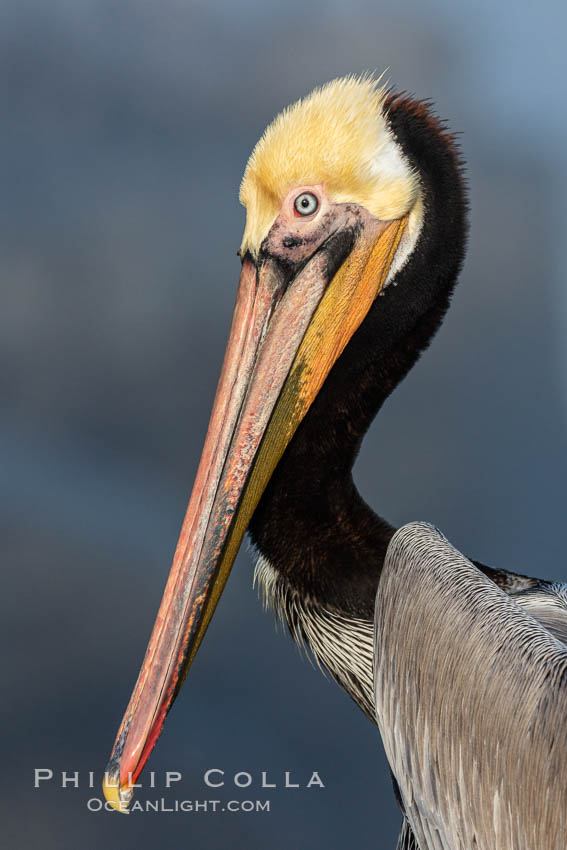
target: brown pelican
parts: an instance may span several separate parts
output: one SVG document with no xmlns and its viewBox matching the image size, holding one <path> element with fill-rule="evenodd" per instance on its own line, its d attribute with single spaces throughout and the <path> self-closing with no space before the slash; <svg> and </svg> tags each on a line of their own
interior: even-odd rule
<svg viewBox="0 0 567 850">
<path fill-rule="evenodd" d="M 462 165 L 454 139 L 424 103 L 388 92 L 368 77 L 335 80 L 284 111 L 266 130 L 247 164 L 239 196 L 248 213 L 240 253 L 242 270 L 226 354 L 200 464 L 170 574 L 143 665 L 115 743 L 104 783 L 106 797 L 117 809 L 126 806 L 205 633 L 246 529 L 259 553 L 256 574 L 266 598 L 287 623 L 294 639 L 304 645 L 380 728 L 404 819 L 398 848 L 432 850 L 563 850 L 567 845 L 567 758 L 564 752 L 567 727 L 567 595 L 565 587 L 477 564 L 460 555 L 432 526 L 416 523 L 396 530 L 364 504 L 350 475 L 363 435 L 388 395 L 413 365 L 441 323 L 464 256 L 467 227 Z"/>
</svg>

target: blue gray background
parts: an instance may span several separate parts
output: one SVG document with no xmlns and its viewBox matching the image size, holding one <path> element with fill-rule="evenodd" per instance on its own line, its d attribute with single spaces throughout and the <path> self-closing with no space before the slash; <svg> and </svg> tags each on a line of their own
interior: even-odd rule
<svg viewBox="0 0 567 850">
<path fill-rule="evenodd" d="M 247 156 L 266 124 L 283 106 L 334 76 L 385 67 L 394 86 L 433 99 L 453 129 L 460 131 L 471 186 L 472 226 L 468 261 L 446 322 L 433 346 L 384 409 L 365 442 L 355 476 L 368 502 L 394 522 L 432 520 L 463 551 L 487 563 L 566 580 L 565 539 L 567 297 L 564 271 L 566 219 L 565 5 L 558 2 L 345 2 L 160 0 L 5 0 L 0 4 L 1 356 L 2 364 L 2 603 L 3 661 L 2 830 L 12 848 L 230 848 L 393 847 L 399 819 L 377 733 L 337 687 L 306 663 L 258 602 L 251 587 L 252 557 L 244 546 L 201 652 L 151 761 L 161 783 L 165 769 L 184 771 L 179 798 L 272 799 L 271 814 L 136 814 L 128 818 L 88 811 L 146 646 L 198 461 L 230 319 L 239 267 L 236 251 L 245 219 L 236 194 Z M 268 773 L 280 782 L 286 769 L 301 783 L 318 769 L 326 789 L 208 793 L 200 777 L 210 767 Z M 33 768 L 53 768 L 57 780 L 34 791 Z M 82 771 L 78 790 L 58 788 L 61 771 Z M 97 774 L 95 790 L 86 787 L 89 769 Z"/>
</svg>

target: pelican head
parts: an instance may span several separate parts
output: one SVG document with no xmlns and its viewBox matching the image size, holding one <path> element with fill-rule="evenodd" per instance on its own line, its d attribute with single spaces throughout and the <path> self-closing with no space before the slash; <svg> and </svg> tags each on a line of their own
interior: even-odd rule
<svg viewBox="0 0 567 850">
<path fill-rule="evenodd" d="M 252 515 L 275 468 L 334 365 L 377 298 L 409 256 L 422 224 L 422 202 L 418 176 L 403 154 L 387 122 L 385 91 L 373 78 L 346 78 L 333 81 L 283 111 L 269 126 L 255 148 L 246 167 L 239 196 L 248 213 L 240 253 L 242 266 L 233 320 L 203 452 L 164 595 L 138 679 L 118 733 L 104 781 L 105 794 L 114 807 L 122 811 L 130 801 L 133 787 L 153 748 L 207 628 Z"/>
</svg>

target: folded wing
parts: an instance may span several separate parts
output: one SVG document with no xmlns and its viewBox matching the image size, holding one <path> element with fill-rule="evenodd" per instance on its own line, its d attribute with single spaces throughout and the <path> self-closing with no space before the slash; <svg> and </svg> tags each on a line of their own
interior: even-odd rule
<svg viewBox="0 0 567 850">
<path fill-rule="evenodd" d="M 391 542 L 376 597 L 375 688 L 377 719 L 391 767 L 397 781 L 408 822 L 421 850 L 560 850 L 567 848 L 567 646 L 558 638 L 567 635 L 567 609 L 562 586 L 549 585 L 509 597 L 448 543 L 436 529 L 417 522 L 400 528 Z"/>
</svg>

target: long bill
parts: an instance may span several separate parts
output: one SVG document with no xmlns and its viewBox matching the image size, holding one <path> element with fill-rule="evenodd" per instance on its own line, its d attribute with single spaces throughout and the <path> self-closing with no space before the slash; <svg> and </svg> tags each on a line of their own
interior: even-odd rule
<svg viewBox="0 0 567 850">
<path fill-rule="evenodd" d="M 248 254 L 244 259 L 230 334 L 202 455 L 168 580 L 140 673 L 120 727 L 103 782 L 104 795 L 113 807 L 125 812 L 133 794 L 132 790 L 153 748 L 212 617 L 249 522 L 276 465 L 338 357 L 363 320 L 384 283 L 406 224 L 406 218 L 391 222 L 367 221 L 362 229 L 344 228 L 333 233 L 295 273 L 271 255 L 262 254 L 256 264 Z"/>
</svg>

